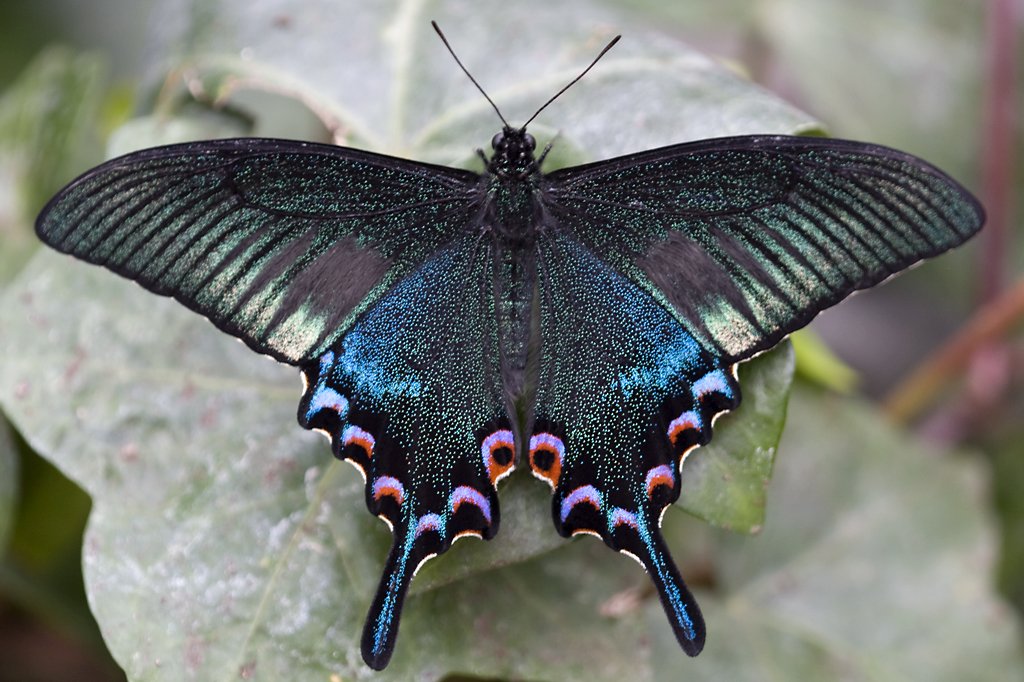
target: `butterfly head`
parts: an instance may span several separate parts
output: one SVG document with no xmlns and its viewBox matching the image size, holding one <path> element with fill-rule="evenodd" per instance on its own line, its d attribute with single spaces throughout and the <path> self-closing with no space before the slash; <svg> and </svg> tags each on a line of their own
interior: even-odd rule
<svg viewBox="0 0 1024 682">
<path fill-rule="evenodd" d="M 477 153 L 484 158 L 489 173 L 500 180 L 523 180 L 532 175 L 539 174 L 539 168 L 550 146 L 541 154 L 539 159 L 534 157 L 536 142 L 532 135 L 526 132 L 526 127 L 557 98 L 582 78 L 622 36 L 615 36 L 601 51 L 588 67 L 540 106 L 528 120 L 518 129 L 511 127 L 495 103 L 458 58 L 436 21 L 431 21 L 433 28 L 457 64 L 492 107 L 504 125 L 502 131 L 495 135 L 491 142 L 494 153 L 488 161 L 480 149 Z"/>
<path fill-rule="evenodd" d="M 536 146 L 535 138 L 531 134 L 527 133 L 525 127 L 516 129 L 506 125 L 502 130 L 493 137 L 491 143 L 493 154 L 488 163 L 488 170 L 493 174 L 500 177 L 522 178 L 537 170 L 537 165 L 534 153 Z"/>
</svg>

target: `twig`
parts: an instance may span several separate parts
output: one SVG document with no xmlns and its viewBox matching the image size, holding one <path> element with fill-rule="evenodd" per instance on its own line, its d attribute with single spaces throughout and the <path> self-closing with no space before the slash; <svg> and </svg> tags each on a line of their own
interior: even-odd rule
<svg viewBox="0 0 1024 682">
<path fill-rule="evenodd" d="M 930 355 L 911 375 L 890 392 L 883 402 L 882 410 L 890 420 L 901 423 L 907 422 L 934 400 L 942 387 L 965 370 L 976 353 L 983 348 L 1004 341 L 1016 324 L 1024 322 L 1024 277 L 1013 286 L 983 307 L 943 346 Z"/>
</svg>

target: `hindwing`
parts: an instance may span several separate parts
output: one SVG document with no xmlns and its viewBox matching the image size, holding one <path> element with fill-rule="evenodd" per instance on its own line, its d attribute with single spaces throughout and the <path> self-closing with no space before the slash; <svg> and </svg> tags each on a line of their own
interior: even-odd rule
<svg viewBox="0 0 1024 682">
<path fill-rule="evenodd" d="M 395 539 L 363 635 L 363 656 L 373 668 L 384 668 L 393 650 L 404 595 L 418 566 L 429 557 L 445 552 L 456 538 L 468 533 L 490 539 L 499 527 L 499 510 L 495 484 L 514 467 L 514 444 L 506 410 L 498 363 L 492 250 L 485 243 L 464 237 L 438 252 L 378 300 L 335 345 L 314 362 L 302 367 L 307 387 L 299 406 L 299 421 L 304 427 L 324 430 L 330 437 L 335 454 L 356 464 L 365 475 L 367 507 L 390 525 Z"/>
<path fill-rule="evenodd" d="M 534 429 L 529 445 L 529 463 L 533 474 L 553 487 L 553 518 L 560 533 L 566 536 L 582 532 L 598 535 L 612 548 L 633 556 L 646 568 L 656 586 L 680 644 L 692 656 L 703 647 L 704 625 L 698 606 L 683 583 L 658 530 L 664 508 L 679 497 L 682 459 L 693 447 L 709 442 L 715 416 L 738 405 L 741 396 L 731 368 L 706 349 L 652 296 L 605 264 L 567 233 L 552 229 L 539 245 L 541 305 L 540 317 L 541 349 Z"/>
</svg>

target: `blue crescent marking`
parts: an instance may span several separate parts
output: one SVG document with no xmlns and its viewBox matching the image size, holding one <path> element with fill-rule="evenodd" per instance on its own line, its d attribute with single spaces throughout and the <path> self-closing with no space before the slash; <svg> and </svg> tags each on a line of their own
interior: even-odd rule
<svg viewBox="0 0 1024 682">
<path fill-rule="evenodd" d="M 443 535 L 443 520 L 438 514 L 429 513 L 420 517 L 417 521 L 413 537 L 417 537 L 424 532 L 431 530 L 437 531 Z"/>
<path fill-rule="evenodd" d="M 450 508 L 453 514 L 460 503 L 469 503 L 479 508 L 487 522 L 491 524 L 491 510 L 489 502 L 478 490 L 469 486 L 459 486 L 451 493 L 449 504 Z"/>
<path fill-rule="evenodd" d="M 340 417 L 344 419 L 348 412 L 349 406 L 349 401 L 340 393 L 332 388 L 320 385 L 314 393 L 310 401 L 306 416 L 307 420 L 312 418 L 316 413 L 323 409 L 329 409 L 337 412 Z"/>
<path fill-rule="evenodd" d="M 733 393 L 726 376 L 723 370 L 719 369 L 706 374 L 693 385 L 692 391 L 694 396 L 699 399 L 703 395 L 714 392 L 719 392 L 729 398 L 733 398 Z"/>
<path fill-rule="evenodd" d="M 561 510 L 560 517 L 563 524 L 575 505 L 584 502 L 588 502 L 592 504 L 600 511 L 602 504 L 600 492 L 593 485 L 586 485 L 576 489 L 564 498 L 561 504 Z"/>
<path fill-rule="evenodd" d="M 616 507 L 609 513 L 609 530 L 612 530 L 619 525 L 626 524 L 638 530 L 640 527 L 637 519 L 636 514 L 625 509 Z"/>
</svg>

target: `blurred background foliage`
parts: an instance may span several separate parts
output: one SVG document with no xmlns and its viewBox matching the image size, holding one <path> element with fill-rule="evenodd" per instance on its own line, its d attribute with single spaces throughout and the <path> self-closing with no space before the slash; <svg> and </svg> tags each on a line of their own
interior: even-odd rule
<svg viewBox="0 0 1024 682">
<path fill-rule="evenodd" d="M 634 0 L 613 3 L 637 25 L 656 29 L 691 44 L 821 120 L 830 134 L 893 145 L 934 162 L 981 195 L 994 222 L 970 247 L 922 267 L 868 295 L 854 297 L 814 322 L 815 336 L 797 336 L 797 405 L 789 419 L 810 415 L 832 425 L 824 432 L 791 423 L 780 452 L 780 467 L 786 466 L 787 444 L 817 443 L 816 478 L 801 482 L 828 489 L 840 477 L 862 448 L 890 448 L 869 457 L 885 479 L 885 458 L 911 457 L 921 467 L 965 466 L 976 493 L 954 503 L 969 506 L 975 528 L 1000 539 L 978 569 L 1018 611 L 1024 607 L 1024 353 L 1020 332 L 1024 306 L 1024 245 L 1011 189 L 1020 186 L 1021 94 L 1013 68 L 1022 54 L 1018 35 L 1024 14 L 1013 0 L 694 0 L 684 3 Z M 161 87 L 174 79 L 174 48 L 153 40 L 154 22 L 167 19 L 169 7 L 191 4 L 193 21 L 205 3 L 152 0 L 39 0 L 0 3 L 0 292 L 14 281 L 37 249 L 30 222 L 48 197 L 76 174 L 103 159 L 109 135 L 132 116 L 154 112 Z M 82 536 L 90 509 L 89 497 L 28 445 L 23 435 L 0 416 L 0 679 L 117 680 L 125 675 L 106 649 L 88 603 L 81 573 Z M 740 585 L 748 561 L 784 562 L 755 540 L 714 536 L 707 585 Z M 766 535 L 777 532 L 772 523 L 801 525 L 802 494 L 813 495 L 796 484 L 785 488 L 786 469 L 775 484 L 790 497 L 781 501 L 770 491 Z M 991 679 L 1023 679 L 1018 640 L 997 648 Z M 836 582 L 856 583 L 856 577 L 822 561 L 810 562 L 811 580 L 823 591 Z M 916 509 L 931 509 L 935 496 L 958 495 L 966 488 L 931 482 L 932 487 L 907 489 Z M 826 678 L 829 667 L 788 668 L 782 655 L 777 660 L 779 679 Z M 288 95 L 269 105 L 317 124 L 307 102 Z M 710 627 L 712 637 L 742 636 L 751 623 L 725 609 L 718 619 L 737 618 L 735 627 Z M 230 110 L 215 113 L 224 131 L 253 132 Z M 953 522 L 927 536 L 940 545 L 965 529 Z M 871 517 L 870 504 L 860 502 L 834 514 Z M 501 46 L 500 60 L 515 58 L 515 43 Z M 344 66 L 345 45 L 333 45 L 338 69 Z M 479 2 L 479 13 L 508 11 Z M 1 347 L 0 354 L 17 356 L 19 348 Z M 897 550 L 878 543 L 873 549 L 882 554 Z M 259 3 L 285 9 L 302 3 Z M 900 679 L 932 679 L 916 671 Z M 730 654 L 741 657 L 750 652 L 738 645 Z M 195 40 L 211 39 L 197 26 Z M 653 679 L 673 679 L 653 668 Z M 449 34 L 466 30 L 450 24 Z"/>
</svg>

